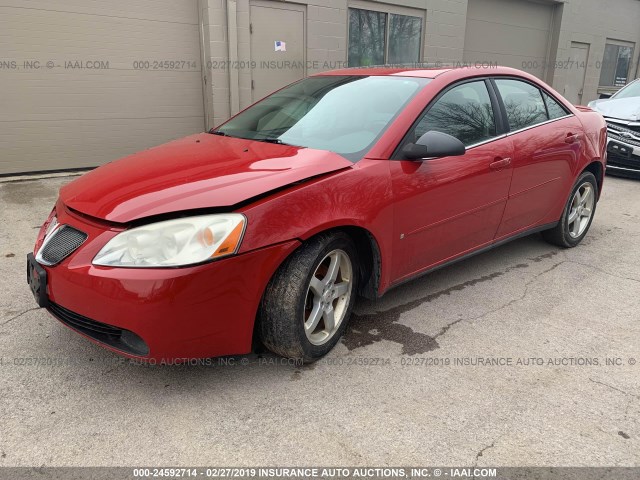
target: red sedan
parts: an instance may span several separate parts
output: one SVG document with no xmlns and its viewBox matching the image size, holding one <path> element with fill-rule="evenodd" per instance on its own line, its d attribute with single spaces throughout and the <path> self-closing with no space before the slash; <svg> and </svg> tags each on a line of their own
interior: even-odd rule
<svg viewBox="0 0 640 480">
<path fill-rule="evenodd" d="M 98 168 L 62 188 L 55 208 L 41 229 L 33 253 L 28 256 L 27 278 L 38 303 L 60 321 L 93 341 L 121 354 L 156 362 L 248 353 L 257 340 L 277 354 L 312 361 L 324 356 L 339 340 L 346 327 L 357 295 L 375 299 L 394 286 L 452 262 L 535 231 L 562 248 L 577 246 L 588 232 L 602 187 L 606 158 L 606 127 L 603 117 L 589 109 L 573 106 L 542 81 L 514 69 L 460 69 L 436 70 L 364 69 L 336 71 L 313 76 L 281 89 L 212 130 L 153 148 Z"/>
</svg>

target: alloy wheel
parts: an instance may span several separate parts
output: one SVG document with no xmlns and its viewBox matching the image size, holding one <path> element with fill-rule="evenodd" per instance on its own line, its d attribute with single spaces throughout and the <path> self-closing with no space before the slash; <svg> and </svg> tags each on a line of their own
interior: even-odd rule
<svg viewBox="0 0 640 480">
<path fill-rule="evenodd" d="M 340 326 L 346 315 L 352 293 L 353 277 L 353 270 L 351 261 L 347 253 L 339 248 L 328 253 L 317 266 L 308 286 L 305 302 L 304 315 L 304 330 L 309 342 L 315 345 L 322 345 L 331 339 Z"/>
<path fill-rule="evenodd" d="M 578 238 L 584 233 L 590 222 L 593 212 L 595 201 L 594 189 L 591 183 L 585 182 L 576 190 L 571 202 L 568 218 L 568 227 L 569 235 L 573 238 Z"/>
</svg>

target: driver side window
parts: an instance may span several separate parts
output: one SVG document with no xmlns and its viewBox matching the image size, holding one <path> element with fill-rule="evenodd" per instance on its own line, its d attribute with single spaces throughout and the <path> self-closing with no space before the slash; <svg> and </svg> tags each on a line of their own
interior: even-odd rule
<svg viewBox="0 0 640 480">
<path fill-rule="evenodd" d="M 423 134 L 429 131 L 437 131 L 451 135 L 464 143 L 467 147 L 490 139 L 497 136 L 494 114 L 490 98 L 485 82 L 481 80 L 459 85 L 449 90 L 433 104 L 420 120 L 414 130 L 414 137 L 413 142 L 417 141 Z"/>
</svg>

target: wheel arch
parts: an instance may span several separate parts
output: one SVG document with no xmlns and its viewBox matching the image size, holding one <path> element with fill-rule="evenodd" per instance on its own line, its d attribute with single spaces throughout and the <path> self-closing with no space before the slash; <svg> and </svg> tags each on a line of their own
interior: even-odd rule
<svg viewBox="0 0 640 480">
<path fill-rule="evenodd" d="M 343 232 L 350 236 L 354 242 L 359 255 L 360 269 L 360 284 L 358 294 L 368 299 L 375 299 L 379 297 L 378 293 L 380 285 L 383 263 L 380 244 L 373 233 L 368 229 L 362 226 L 352 223 L 331 223 L 314 229 L 299 237 L 300 245 L 286 256 L 272 275 L 273 276 L 280 266 L 298 249 L 305 243 L 318 236 L 334 232 Z"/>
<path fill-rule="evenodd" d="M 276 273 L 295 252 L 305 243 L 320 235 L 326 235 L 327 233 L 340 232 L 346 233 L 354 242 L 359 256 L 359 268 L 360 278 L 357 295 L 373 300 L 379 297 L 379 291 L 382 269 L 382 258 L 379 244 L 374 235 L 364 227 L 352 224 L 343 224 L 315 230 L 299 239 L 299 245 L 286 256 L 282 260 L 272 274 L 267 284 L 271 281 Z M 261 321 L 259 307 L 255 315 L 252 336 L 252 350 L 259 352 L 264 348 L 259 339 L 258 329 Z M 267 286 L 262 293 L 260 303 L 261 305 Z"/>
<path fill-rule="evenodd" d="M 342 231 L 351 237 L 355 244 L 359 255 L 359 268 L 360 278 L 358 294 L 363 297 L 371 300 L 378 298 L 378 294 L 380 283 L 382 263 L 381 255 L 379 245 L 372 233 L 363 227 L 350 225 L 343 226 L 328 230 L 329 231 Z"/>
<path fill-rule="evenodd" d="M 343 232 L 350 236 L 354 242 L 359 255 L 360 278 L 358 295 L 368 299 L 375 299 L 379 297 L 378 293 L 381 281 L 382 265 L 382 256 L 379 242 L 370 230 L 362 226 L 350 222 L 338 223 L 333 223 L 315 228 L 300 238 L 301 242 L 306 242 L 320 235 L 335 232 Z"/>
<path fill-rule="evenodd" d="M 597 184 L 598 190 L 598 200 L 600 196 L 602 191 L 604 176 L 604 168 L 601 161 L 594 160 L 585 167 L 580 174 L 580 175 L 585 172 L 591 172 L 595 176 Z"/>
</svg>

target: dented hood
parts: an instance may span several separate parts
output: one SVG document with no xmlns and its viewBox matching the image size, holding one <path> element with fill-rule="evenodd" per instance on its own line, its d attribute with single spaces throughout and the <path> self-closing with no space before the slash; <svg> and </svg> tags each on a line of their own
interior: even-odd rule
<svg viewBox="0 0 640 480">
<path fill-rule="evenodd" d="M 597 100 L 590 103 L 591 107 L 605 116 L 619 119 L 633 121 L 635 122 L 640 121 L 640 97 L 630 97 L 632 98 L 608 99 Z"/>
<path fill-rule="evenodd" d="M 120 159 L 89 172 L 61 189 L 60 198 L 65 205 L 86 215 L 114 222 L 123 223 L 150 216 L 185 210 L 214 207 L 228 207 L 291 184 L 319 175 L 350 167 L 352 163 L 337 154 L 325 151 L 226 137 L 203 133 L 178 140 Z"/>
</svg>

